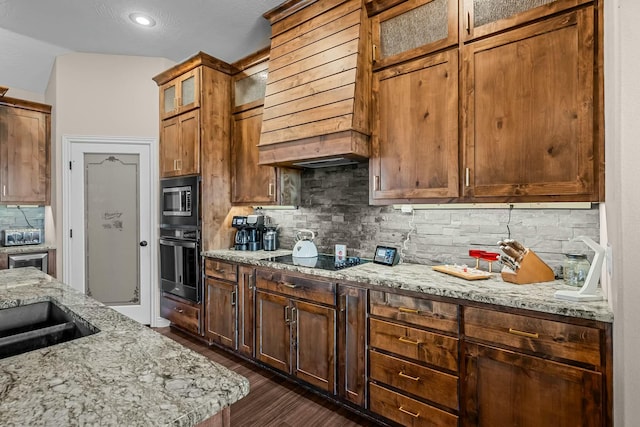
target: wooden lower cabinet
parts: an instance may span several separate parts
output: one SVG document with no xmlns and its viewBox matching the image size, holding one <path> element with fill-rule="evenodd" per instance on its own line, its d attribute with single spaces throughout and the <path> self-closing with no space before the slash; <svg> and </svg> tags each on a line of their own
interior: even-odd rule
<svg viewBox="0 0 640 427">
<path fill-rule="evenodd" d="M 237 312 L 237 284 L 224 282 L 207 277 L 205 281 L 206 290 L 205 288 L 207 313 L 206 317 L 205 334 L 207 339 L 233 349 L 237 349 L 237 330 L 236 326 Z"/>
<path fill-rule="evenodd" d="M 352 403 L 362 407 L 366 406 L 366 356 L 367 328 L 366 323 L 367 289 L 342 285 L 338 285 L 338 330 L 337 335 L 338 371 L 337 392 L 338 396 Z"/>
<path fill-rule="evenodd" d="M 255 268 L 239 266 L 238 271 L 237 318 L 238 323 L 237 328 L 238 337 L 237 350 L 241 353 L 250 357 L 254 357 L 254 330 L 255 308 Z"/>
<path fill-rule="evenodd" d="M 603 385 L 600 373 L 510 351 L 477 344 L 467 344 L 465 350 L 465 371 L 466 415 L 463 426 L 510 426 L 533 427 L 543 426 L 566 427 L 580 426 L 587 427 L 604 426 L 602 413 L 603 401 Z"/>
<path fill-rule="evenodd" d="M 336 312 L 334 308 L 258 291 L 256 298 L 257 303 L 256 324 L 256 336 L 258 341 L 257 354 L 258 359 L 265 363 L 330 393 L 335 393 L 335 324 Z"/>
<path fill-rule="evenodd" d="M 430 427 L 454 427 L 458 425 L 458 418 L 457 416 L 434 407 L 400 393 L 395 392 L 387 388 L 374 384 L 370 384 L 370 410 L 404 426 L 417 427 L 421 426 Z"/>
<path fill-rule="evenodd" d="M 201 309 L 200 305 L 193 304 L 184 300 L 175 297 L 168 294 L 163 293 L 161 297 L 160 306 L 160 315 L 164 318 L 185 331 L 190 332 L 196 335 L 200 335 L 201 328 L 200 323 L 200 313 Z"/>
</svg>

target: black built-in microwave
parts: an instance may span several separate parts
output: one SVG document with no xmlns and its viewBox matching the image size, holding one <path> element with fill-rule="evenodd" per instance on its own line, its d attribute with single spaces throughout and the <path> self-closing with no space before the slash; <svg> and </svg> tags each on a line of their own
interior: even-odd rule
<svg viewBox="0 0 640 427">
<path fill-rule="evenodd" d="M 200 196 L 200 177 L 196 175 L 173 178 L 161 179 L 161 226 L 175 226 L 191 228 L 196 228 L 200 226 L 199 202 Z"/>
</svg>

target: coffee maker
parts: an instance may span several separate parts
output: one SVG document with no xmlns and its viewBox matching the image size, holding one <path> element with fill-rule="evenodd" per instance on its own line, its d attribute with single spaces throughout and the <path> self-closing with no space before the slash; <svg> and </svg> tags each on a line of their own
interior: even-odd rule
<svg viewBox="0 0 640 427">
<path fill-rule="evenodd" d="M 249 246 L 249 234 L 247 228 L 247 216 L 234 216 L 232 220 L 232 227 L 236 229 L 234 241 L 234 250 L 248 250 Z"/>
<path fill-rule="evenodd" d="M 264 229 L 264 215 L 254 214 L 256 215 L 248 215 L 246 218 L 246 225 L 245 229 L 247 232 L 247 250 L 252 251 L 262 250 L 262 240 Z"/>
</svg>

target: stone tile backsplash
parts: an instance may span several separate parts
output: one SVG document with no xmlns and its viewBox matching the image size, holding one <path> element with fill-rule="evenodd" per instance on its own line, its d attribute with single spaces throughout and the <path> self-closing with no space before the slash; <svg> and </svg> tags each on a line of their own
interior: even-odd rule
<svg viewBox="0 0 640 427">
<path fill-rule="evenodd" d="M 533 250 L 554 269 L 562 265 L 564 253 L 571 252 L 593 254 L 582 242 L 568 242 L 571 238 L 583 235 L 599 241 L 599 213 L 597 205 L 591 209 L 454 209 L 416 210 L 412 213 L 404 213 L 389 206 L 369 206 L 368 201 L 368 164 L 360 164 L 339 167 L 303 170 L 301 206 L 295 210 L 263 209 L 264 213 L 278 225 L 280 248 L 293 248 L 296 230 L 307 227 L 318 234 L 315 241 L 320 252 L 333 253 L 333 244 L 346 244 L 349 255 L 371 258 L 377 244 L 400 248 L 404 261 L 422 264 L 461 264 L 474 265 L 475 261 L 468 256 L 468 250 L 472 248 L 500 252 L 496 242 L 510 236 Z"/>
<path fill-rule="evenodd" d="M 8 207 L 0 204 L 0 230 L 3 230 L 11 228 L 38 228 L 44 231 L 44 225 L 45 207 Z"/>
</svg>

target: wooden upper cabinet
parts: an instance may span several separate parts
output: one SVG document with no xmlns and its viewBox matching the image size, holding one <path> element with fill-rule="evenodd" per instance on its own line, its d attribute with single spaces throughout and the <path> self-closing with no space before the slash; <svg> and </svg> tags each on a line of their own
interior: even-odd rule
<svg viewBox="0 0 640 427">
<path fill-rule="evenodd" d="M 595 151 L 598 146 L 594 128 L 594 43 L 594 8 L 590 6 L 466 45 L 463 49 L 463 81 L 465 194 L 478 199 L 488 197 L 514 197 L 522 201 L 560 200 L 583 201 L 596 201 L 598 197 Z"/>
<path fill-rule="evenodd" d="M 259 164 L 280 165 L 302 165 L 306 162 L 329 158 L 346 157 L 365 158 L 369 156 L 369 105 L 371 85 L 370 80 L 370 53 L 368 21 L 361 0 L 323 0 L 314 2 L 286 2 L 290 9 L 266 14 L 272 24 L 272 34 L 269 67 L 259 149 Z"/>
<path fill-rule="evenodd" d="M 458 44 L 458 0 L 409 0 L 375 16 L 371 21 L 372 29 L 373 56 L 374 67 L 377 69 L 418 56 Z"/>
<path fill-rule="evenodd" d="M 1 187 L 0 196 L 0 203 L 28 203 L 46 205 L 50 204 L 50 151 L 51 147 L 50 126 L 50 106 L 3 97 L 0 101 L 0 183 Z"/>
<path fill-rule="evenodd" d="M 168 177 L 195 174 L 200 173 L 200 134 L 199 111 L 195 110 L 165 120 L 161 122 L 160 167 L 160 173 L 161 177 Z"/>
<path fill-rule="evenodd" d="M 459 195 L 458 142 L 458 50 L 450 50 L 375 73 L 373 85 L 374 101 L 374 127 L 370 165 L 371 183 L 370 204 L 380 204 L 420 199 L 453 198 Z"/>
<path fill-rule="evenodd" d="M 266 165 L 259 165 L 259 155 L 258 148 L 262 125 L 264 95 L 266 88 L 266 81 L 268 69 L 268 53 L 262 51 L 233 64 L 242 70 L 233 77 L 234 85 L 233 91 L 234 107 L 231 150 L 232 171 L 231 176 L 231 202 L 236 205 L 287 205 L 298 206 L 300 202 L 300 192 L 301 176 L 299 170 L 279 168 Z M 243 62 L 254 60 L 247 68 Z M 259 57 L 257 65 L 255 61 L 255 57 Z"/>
<path fill-rule="evenodd" d="M 195 68 L 181 76 L 174 79 L 160 87 L 160 116 L 162 120 L 190 110 L 200 106 L 200 96 L 201 76 L 199 68 Z"/>
<path fill-rule="evenodd" d="M 517 26 L 572 8 L 579 5 L 593 2 L 593 0 L 469 0 L 463 0 L 463 8 L 460 21 L 460 33 L 464 41 L 470 40 Z"/>
</svg>

